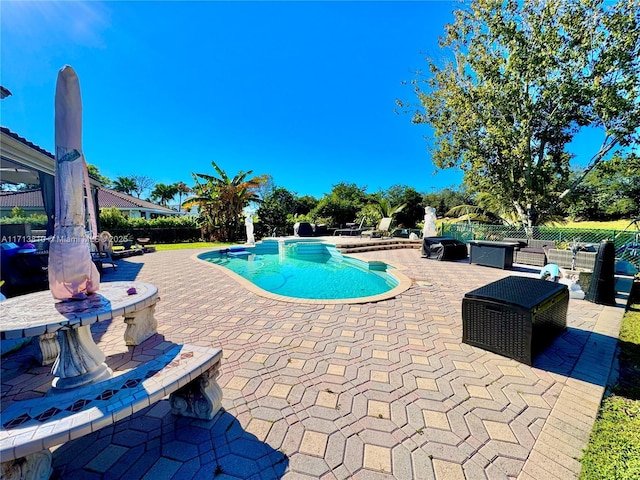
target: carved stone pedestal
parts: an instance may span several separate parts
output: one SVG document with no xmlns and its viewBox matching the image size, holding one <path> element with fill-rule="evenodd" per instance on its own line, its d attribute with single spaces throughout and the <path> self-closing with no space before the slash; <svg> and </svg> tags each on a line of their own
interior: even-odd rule
<svg viewBox="0 0 640 480">
<path fill-rule="evenodd" d="M 202 374 L 196 379 L 170 395 L 171 413 L 178 415 L 197 418 L 207 420 L 211 420 L 221 407 L 222 399 L 222 391 L 216 381 L 220 365 L 220 361 L 217 364 Z"/>
<path fill-rule="evenodd" d="M 51 466 L 52 458 L 51 454 L 49 450 L 43 450 L 43 451 L 27 455 L 27 456 L 0 463 L 0 478 L 3 480 L 45 480 L 49 478 L 52 472 Z"/>
<path fill-rule="evenodd" d="M 154 316 L 155 312 L 155 303 L 153 305 L 137 312 L 125 313 L 124 320 L 127 326 L 124 336 L 126 346 L 137 346 L 157 332 L 157 321 Z"/>
</svg>

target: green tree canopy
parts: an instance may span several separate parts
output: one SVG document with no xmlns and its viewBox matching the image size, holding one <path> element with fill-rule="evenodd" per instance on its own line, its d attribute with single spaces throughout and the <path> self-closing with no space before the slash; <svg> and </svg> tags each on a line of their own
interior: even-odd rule
<svg viewBox="0 0 640 480">
<path fill-rule="evenodd" d="M 604 140 L 589 165 L 596 165 L 617 149 L 637 144 L 639 139 L 640 111 L 640 17 L 640 0 L 621 0 L 614 4 L 600 0 L 474 0 L 469 8 L 456 10 L 454 23 L 447 26 L 439 45 L 452 55 L 441 63 L 428 59 L 429 75 L 426 81 L 413 81 L 421 106 L 413 117 L 413 122 L 430 124 L 434 129 L 432 159 L 437 168 L 460 167 L 464 172 L 464 181 L 473 193 L 487 193 L 516 215 L 523 225 L 530 226 L 543 221 L 552 213 L 568 184 L 570 155 L 566 148 L 580 128 L 591 127 L 604 131 Z"/>
<path fill-rule="evenodd" d="M 112 182 L 109 178 L 101 174 L 97 166 L 91 164 L 87 164 L 87 170 L 89 175 L 94 178 L 98 179 L 104 186 L 108 188 L 111 186 Z"/>
<path fill-rule="evenodd" d="M 570 204 L 568 211 L 571 216 L 585 218 L 591 220 L 612 220 L 630 218 L 637 218 L 640 214 L 640 157 L 634 153 L 626 156 L 616 155 L 609 161 L 600 164 L 590 172 L 571 194 L 568 198 Z M 575 172 L 578 177 L 582 176 L 584 172 Z"/>
<path fill-rule="evenodd" d="M 300 197 L 296 197 L 296 205 L 294 214 L 299 215 L 307 215 L 318 205 L 319 201 L 314 197 L 310 195 L 305 195 Z"/>
<path fill-rule="evenodd" d="M 278 235 L 284 235 L 292 232 L 292 225 L 289 229 L 290 219 L 295 212 L 296 206 L 296 196 L 283 187 L 274 187 L 264 198 L 257 211 L 260 222 L 261 231 L 266 235 L 271 235 L 275 230 Z"/>
<path fill-rule="evenodd" d="M 472 197 L 465 189 L 456 189 L 452 187 L 447 187 L 424 195 L 423 201 L 423 205 L 432 207 L 436 209 L 436 215 L 442 217 L 453 208 L 459 205 L 470 205 L 474 204 Z M 423 209 L 421 220 L 424 218 L 424 211 Z"/>
<path fill-rule="evenodd" d="M 413 228 L 419 222 L 423 221 L 425 212 L 424 210 L 423 195 L 415 190 L 415 188 L 403 185 L 392 185 L 386 193 L 386 197 L 392 205 L 405 205 L 405 207 L 395 214 L 394 218 L 398 225 L 403 225 L 408 228 Z"/>
<path fill-rule="evenodd" d="M 333 185 L 332 191 L 321 199 L 316 207 L 311 211 L 309 215 L 314 218 L 318 217 L 326 219 L 331 227 L 340 227 L 350 222 L 354 222 L 360 209 L 367 203 L 366 188 L 361 188 L 356 185 L 343 182 Z"/>
</svg>

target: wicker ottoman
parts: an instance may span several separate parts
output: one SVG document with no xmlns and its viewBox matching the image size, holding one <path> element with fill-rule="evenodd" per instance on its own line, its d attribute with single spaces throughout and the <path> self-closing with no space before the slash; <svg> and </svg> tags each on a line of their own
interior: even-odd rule
<svg viewBox="0 0 640 480">
<path fill-rule="evenodd" d="M 569 293 L 566 285 L 533 278 L 510 276 L 467 293 L 462 302 L 463 342 L 475 346 L 512 358 L 531 366 L 533 356 L 549 344 L 561 332 L 566 329 L 566 321 Z"/>
</svg>

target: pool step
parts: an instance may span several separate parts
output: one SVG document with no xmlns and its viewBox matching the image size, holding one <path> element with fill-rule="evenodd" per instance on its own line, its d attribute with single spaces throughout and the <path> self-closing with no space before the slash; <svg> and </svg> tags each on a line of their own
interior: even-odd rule
<svg viewBox="0 0 640 480">
<path fill-rule="evenodd" d="M 343 243 L 336 247 L 341 254 L 356 253 L 384 250 L 408 248 L 417 249 L 421 248 L 422 243 L 418 240 L 396 239 L 391 240 L 381 240 L 366 242 Z"/>
</svg>

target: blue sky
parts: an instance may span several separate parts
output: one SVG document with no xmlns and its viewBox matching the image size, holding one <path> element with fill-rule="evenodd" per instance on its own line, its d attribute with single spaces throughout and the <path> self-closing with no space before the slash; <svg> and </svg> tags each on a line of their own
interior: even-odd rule
<svg viewBox="0 0 640 480">
<path fill-rule="evenodd" d="M 436 41 L 452 18 L 453 2 L 438 1 L 380 2 L 64 2 L 1 2 L 1 83 L 14 94 L 1 102 L 1 124 L 53 153 L 54 149 L 54 96 L 57 71 L 67 63 L 79 74 L 83 103 L 83 146 L 86 159 L 108 177 L 146 175 L 163 184 L 183 181 L 192 186 L 192 172 L 213 174 L 212 159 L 231 176 L 241 171 L 272 175 L 276 184 L 300 195 L 323 196 L 338 182 L 354 183 L 372 193 L 396 185 L 408 185 L 424 193 L 461 183 L 461 174 L 455 169 L 435 174 L 427 149 L 428 127 L 412 125 L 409 116 L 394 113 L 394 99 L 415 100 L 410 86 L 402 83 L 413 79 L 416 71 L 427 66 L 423 58 L 442 56 Z"/>
</svg>

